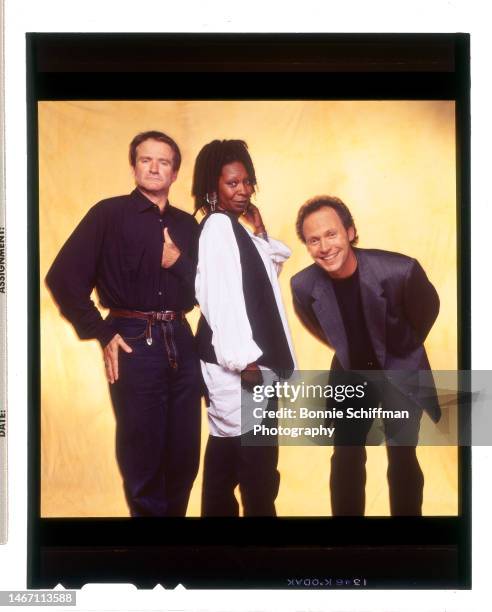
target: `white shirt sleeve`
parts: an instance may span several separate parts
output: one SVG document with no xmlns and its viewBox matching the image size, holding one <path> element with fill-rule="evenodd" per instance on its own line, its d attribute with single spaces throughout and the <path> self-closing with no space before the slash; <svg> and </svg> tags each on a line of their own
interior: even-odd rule
<svg viewBox="0 0 492 612">
<path fill-rule="evenodd" d="M 231 371 L 241 371 L 250 363 L 255 362 L 263 353 L 253 339 L 252 330 L 246 311 L 243 289 L 240 256 L 231 221 L 225 214 L 214 214 L 205 224 L 200 237 L 197 273 L 195 283 L 196 297 L 202 312 L 212 331 L 212 342 L 219 365 Z"/>
<path fill-rule="evenodd" d="M 247 230 L 255 244 L 261 253 L 265 254 L 271 261 L 275 268 L 277 275 L 279 275 L 282 269 L 284 263 L 291 255 L 291 250 L 284 243 L 269 236 L 267 240 L 255 235 L 247 229 Z"/>
</svg>

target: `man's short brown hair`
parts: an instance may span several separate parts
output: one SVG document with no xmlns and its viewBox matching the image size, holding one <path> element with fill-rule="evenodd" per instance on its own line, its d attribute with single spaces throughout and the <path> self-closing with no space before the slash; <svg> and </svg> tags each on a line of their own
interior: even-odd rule
<svg viewBox="0 0 492 612">
<path fill-rule="evenodd" d="M 173 152 L 173 169 L 176 173 L 179 169 L 181 164 L 181 155 L 180 150 L 176 142 L 170 137 L 164 133 L 159 131 L 148 131 L 137 134 L 130 143 L 129 154 L 130 165 L 135 168 L 136 160 L 136 149 L 144 141 L 152 139 L 169 145 Z"/>
<path fill-rule="evenodd" d="M 325 207 L 333 209 L 338 215 L 344 227 L 347 231 L 351 226 L 354 230 L 354 238 L 349 242 L 352 246 L 356 244 L 358 240 L 358 236 L 355 224 L 351 212 L 341 199 L 333 196 L 322 195 L 309 199 L 299 210 L 296 223 L 296 231 L 298 236 L 303 243 L 306 243 L 303 232 L 303 223 L 307 216 Z"/>
</svg>

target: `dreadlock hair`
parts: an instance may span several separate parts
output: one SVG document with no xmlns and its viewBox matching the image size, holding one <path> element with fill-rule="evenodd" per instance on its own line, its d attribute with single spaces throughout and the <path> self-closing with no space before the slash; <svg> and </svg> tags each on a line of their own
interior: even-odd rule
<svg viewBox="0 0 492 612">
<path fill-rule="evenodd" d="M 201 149 L 196 159 L 193 176 L 192 193 L 195 199 L 195 214 L 200 210 L 206 214 L 210 213 L 210 206 L 207 201 L 207 195 L 218 192 L 218 183 L 222 170 L 223 166 L 235 162 L 239 162 L 243 164 L 248 174 L 252 185 L 255 187 L 257 182 L 254 167 L 248 149 L 246 142 L 242 140 L 213 140 Z"/>
</svg>

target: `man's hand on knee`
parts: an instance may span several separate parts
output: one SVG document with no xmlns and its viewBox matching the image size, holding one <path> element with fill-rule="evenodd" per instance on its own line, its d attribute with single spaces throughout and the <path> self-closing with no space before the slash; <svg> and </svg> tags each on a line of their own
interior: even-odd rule
<svg viewBox="0 0 492 612">
<path fill-rule="evenodd" d="M 123 339 L 119 334 L 116 334 L 103 350 L 105 366 L 105 370 L 107 379 L 111 384 L 118 380 L 119 375 L 118 364 L 118 354 L 120 346 L 126 353 L 131 353 L 132 349 Z"/>
</svg>

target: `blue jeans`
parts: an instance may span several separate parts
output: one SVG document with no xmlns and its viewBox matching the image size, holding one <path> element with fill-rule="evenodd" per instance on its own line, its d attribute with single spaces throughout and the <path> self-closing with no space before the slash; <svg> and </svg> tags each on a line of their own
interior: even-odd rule
<svg viewBox="0 0 492 612">
<path fill-rule="evenodd" d="M 132 354 L 119 350 L 119 380 L 109 387 L 116 419 L 116 456 L 123 479 L 125 494 L 132 516 L 185 516 L 190 493 L 199 466 L 201 373 L 193 337 L 187 321 L 156 322 L 152 327 L 152 342 L 149 346 L 145 337 L 146 321 L 137 319 L 113 318 L 113 322 L 118 332 L 133 350 Z M 177 368 L 170 367 L 169 346 L 176 352 Z"/>
</svg>

